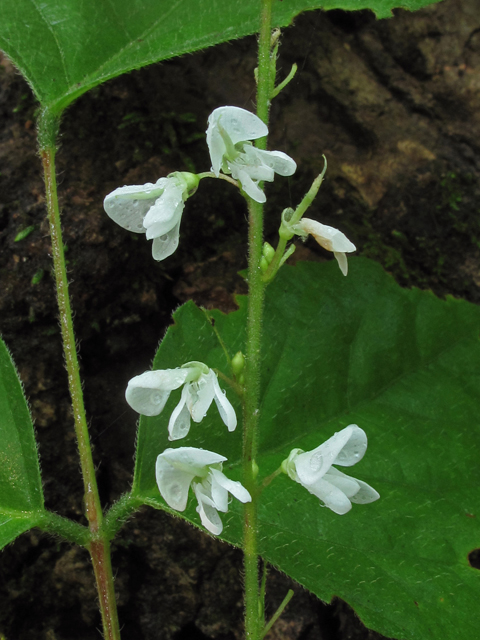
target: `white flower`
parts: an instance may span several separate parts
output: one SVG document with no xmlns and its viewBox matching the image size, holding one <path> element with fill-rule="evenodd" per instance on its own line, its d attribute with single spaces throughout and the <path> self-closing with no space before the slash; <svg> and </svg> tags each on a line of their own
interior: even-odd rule
<svg viewBox="0 0 480 640">
<path fill-rule="evenodd" d="M 218 178 L 221 170 L 239 181 L 244 191 L 255 201 L 262 203 L 266 201 L 265 195 L 257 184 L 262 181 L 273 182 L 275 173 L 284 176 L 292 176 L 296 169 L 296 164 L 292 158 L 279 151 L 266 151 L 255 148 L 249 141 L 264 137 L 268 132 L 267 126 L 254 114 L 241 108 L 225 106 L 215 109 L 208 119 L 207 139 L 212 165 L 212 170 Z"/>
<path fill-rule="evenodd" d="M 347 258 L 345 254 L 356 250 L 355 245 L 347 239 L 341 231 L 329 226 L 308 218 L 303 218 L 297 223 L 292 226 L 292 230 L 298 235 L 305 237 L 310 233 L 322 247 L 327 250 L 333 252 L 342 273 L 346 276 L 348 272 L 348 265 Z"/>
<path fill-rule="evenodd" d="M 235 430 L 237 423 L 236 415 L 232 406 L 221 389 L 214 371 L 201 362 L 190 362 L 179 368 L 163 370 L 148 371 L 130 380 L 126 390 L 126 399 L 129 405 L 137 412 L 147 416 L 159 415 L 163 409 L 169 397 L 171 391 L 184 385 L 180 401 L 170 417 L 168 428 L 169 440 L 177 440 L 186 436 L 190 428 L 190 417 L 197 423 L 201 421 L 214 400 L 221 417 L 230 432 Z"/>
<path fill-rule="evenodd" d="M 219 535 L 223 529 L 223 525 L 217 511 L 228 512 L 228 492 L 243 503 L 251 502 L 251 496 L 241 483 L 233 481 L 227 478 L 222 471 L 222 463 L 227 460 L 224 456 L 206 450 L 190 447 L 181 447 L 176 449 L 168 449 L 158 456 L 156 464 L 156 480 L 160 493 L 169 506 L 178 511 L 184 511 L 187 505 L 188 493 L 191 484 L 198 502 L 197 511 L 200 515 L 203 526 L 214 535 Z"/>
<path fill-rule="evenodd" d="M 179 229 L 185 201 L 196 190 L 199 180 L 195 174 L 183 172 L 177 172 L 158 180 L 156 184 L 148 183 L 141 185 L 126 186 L 118 188 L 105 197 L 104 208 L 109 217 L 122 227 L 132 232 L 139 233 L 146 233 L 147 239 L 153 239 L 152 253 L 155 260 L 159 261 L 168 257 L 176 250 L 179 240 Z"/>
<path fill-rule="evenodd" d="M 289 456 L 282 464 L 282 470 L 311 493 L 324 502 L 326 506 L 336 513 L 341 515 L 347 513 L 352 507 L 351 503 L 366 504 L 376 500 L 381 496 L 375 490 L 363 481 L 350 477 L 334 468 L 333 464 L 341 466 L 352 466 L 362 459 L 367 447 L 367 438 L 365 432 L 356 425 L 351 425 L 337 433 L 317 448 L 306 453 L 299 449 L 292 450 Z"/>
</svg>

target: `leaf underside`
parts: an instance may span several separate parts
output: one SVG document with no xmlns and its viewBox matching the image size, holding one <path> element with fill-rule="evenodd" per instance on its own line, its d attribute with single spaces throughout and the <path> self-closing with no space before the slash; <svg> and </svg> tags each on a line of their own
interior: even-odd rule
<svg viewBox="0 0 480 640">
<path fill-rule="evenodd" d="M 88 0 L 2 0 L 0 15 L 0 45 L 29 83 L 40 103 L 54 114 L 59 113 L 78 97 L 91 88 L 123 73 L 160 61 L 254 33 L 259 30 L 259 0 L 243 0 L 239 2 L 226 2 L 222 0 L 110 0 L 103 2 Z M 294 0 L 273 0 L 273 26 L 288 26 L 300 12 L 315 9 L 373 10 L 379 18 L 389 17 L 393 8 L 400 7 L 415 11 L 438 0 Z"/>
<path fill-rule="evenodd" d="M 356 505 L 342 517 L 321 506 L 320 501 L 282 474 L 263 492 L 259 511 L 261 556 L 326 601 L 337 595 L 350 603 L 366 625 L 390 637 L 420 639 L 461 637 L 467 640 L 478 639 L 480 573 L 468 565 L 468 553 L 480 544 L 480 468 L 479 461 L 480 405 L 480 308 L 461 300 L 439 300 L 429 292 L 402 289 L 377 265 L 365 259 L 351 259 L 349 277 L 343 278 L 335 264 L 301 263 L 294 267 L 284 267 L 267 292 L 264 331 L 259 449 L 260 479 L 275 471 L 292 448 L 312 449 L 348 424 L 359 424 L 370 438 L 366 458 L 347 472 L 377 488 L 382 499 L 370 505 Z M 167 437 L 168 418 L 180 397 L 180 390 L 173 392 L 162 415 L 140 420 L 137 461 L 133 493 L 154 507 L 166 508 L 155 485 L 154 468 L 156 456 L 168 446 L 195 446 L 216 451 L 229 458 L 223 469 L 234 479 L 240 479 L 241 427 L 229 435 L 213 405 L 200 425 L 193 424 L 187 439 L 169 444 Z M 188 302 L 176 314 L 154 360 L 154 368 L 172 368 L 197 359 L 228 374 L 227 360 L 204 312 Z M 217 329 L 231 354 L 244 347 L 246 298 L 240 297 L 239 310 L 228 315 L 211 311 Z M 223 539 L 240 547 L 242 535 L 241 505 L 234 499 L 224 519 Z M 193 496 L 183 517 L 199 525 Z M 229 387 L 226 394 L 241 416 L 241 406 Z"/>
</svg>

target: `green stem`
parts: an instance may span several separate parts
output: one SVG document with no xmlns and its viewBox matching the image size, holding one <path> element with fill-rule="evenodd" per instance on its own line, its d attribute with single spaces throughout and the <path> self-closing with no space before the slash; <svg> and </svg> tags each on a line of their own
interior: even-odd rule
<svg viewBox="0 0 480 640">
<path fill-rule="evenodd" d="M 238 181 L 237 181 L 231 177 L 222 173 L 221 173 L 217 176 L 212 172 L 202 172 L 204 173 L 197 174 L 197 176 L 200 180 L 206 178 L 222 179 L 232 184 L 238 188 L 240 188 Z"/>
<path fill-rule="evenodd" d="M 121 496 L 118 501 L 114 503 L 105 515 L 103 529 L 106 535 L 109 540 L 113 539 L 117 533 L 122 527 L 131 515 L 145 503 L 141 499 L 134 496 L 130 493 L 128 493 Z"/>
<path fill-rule="evenodd" d="M 99 496 L 86 419 L 69 295 L 68 284 L 57 193 L 55 166 L 56 140 L 59 124 L 59 117 L 52 114 L 48 109 L 43 109 L 39 119 L 39 144 L 44 173 L 48 216 L 61 329 L 69 386 L 72 403 L 76 436 L 84 485 L 84 500 L 90 535 L 89 549 L 97 582 L 105 640 L 121 640 L 117 615 L 110 555 L 108 542 L 102 528 L 103 516 Z"/>
<path fill-rule="evenodd" d="M 283 612 L 286 607 L 294 594 L 293 590 L 288 590 L 287 594 L 277 610 L 268 623 L 263 631 L 261 635 L 261 640 L 265 637 Z"/>
<path fill-rule="evenodd" d="M 271 93 L 271 88 L 275 79 L 271 77 L 272 73 L 271 54 L 271 32 L 272 10 L 272 0 L 262 0 L 262 6 L 261 25 L 259 37 L 258 64 L 257 99 L 257 115 L 268 126 L 269 113 Z M 262 149 L 266 149 L 267 137 L 257 140 L 256 146 Z"/>
<path fill-rule="evenodd" d="M 282 265 L 286 258 L 293 253 L 294 249 L 290 249 L 285 253 L 286 246 L 289 240 L 294 237 L 295 233 L 284 226 L 283 219 L 279 232 L 279 241 L 273 258 L 268 268 L 263 275 L 264 282 L 268 284 L 273 280 L 278 270 Z M 324 155 L 324 167 L 322 171 L 313 182 L 309 190 L 295 210 L 285 210 L 282 215 L 282 219 L 286 211 L 291 211 L 291 216 L 288 222 L 290 226 L 299 222 L 313 201 L 317 194 L 323 181 L 327 168 L 327 162 Z"/>
<path fill-rule="evenodd" d="M 76 522 L 52 512 L 45 511 L 42 516 L 37 526 L 41 530 L 49 533 L 59 535 L 71 542 L 87 547 L 90 541 L 90 537 L 88 528 Z"/>
<path fill-rule="evenodd" d="M 249 199 L 249 267 L 248 271 L 249 301 L 247 324 L 244 411 L 243 455 L 243 474 L 245 486 L 252 496 L 252 502 L 245 504 L 244 538 L 245 574 L 246 639 L 257 640 L 259 632 L 259 591 L 257 533 L 257 485 L 255 475 L 255 462 L 257 451 L 257 430 L 259 415 L 261 352 L 261 335 L 265 285 L 262 280 L 260 265 L 263 241 L 263 206 Z"/>
<path fill-rule="evenodd" d="M 260 598 L 258 556 L 258 533 L 257 512 L 258 494 L 256 478 L 257 433 L 259 417 L 262 323 L 265 287 L 260 266 L 263 244 L 263 205 L 258 203 L 247 197 L 249 213 L 249 245 L 248 268 L 249 300 L 247 322 L 245 381 L 243 449 L 243 477 L 245 486 L 252 496 L 252 501 L 244 506 L 244 538 L 243 542 L 245 578 L 245 633 L 247 640 L 259 640 L 264 621 L 260 619 Z M 262 0 L 262 11 L 259 44 L 259 54 L 257 96 L 257 115 L 268 125 L 271 85 L 271 28 L 272 0 Z M 256 147 L 266 149 L 267 141 L 266 137 L 256 141 Z"/>
</svg>

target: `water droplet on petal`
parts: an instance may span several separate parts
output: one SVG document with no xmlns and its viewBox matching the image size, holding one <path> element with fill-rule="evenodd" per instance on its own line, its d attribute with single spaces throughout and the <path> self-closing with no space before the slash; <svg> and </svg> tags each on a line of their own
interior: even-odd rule
<svg viewBox="0 0 480 640">
<path fill-rule="evenodd" d="M 181 488 L 179 484 L 177 483 L 173 483 L 175 484 L 170 485 L 169 490 L 168 492 L 171 500 L 175 502 L 179 499 L 181 492 Z"/>
<path fill-rule="evenodd" d="M 162 403 L 163 401 L 163 399 L 162 394 L 161 394 L 158 392 L 154 392 L 151 397 L 151 399 L 152 403 L 158 405 Z"/>
<path fill-rule="evenodd" d="M 310 462 L 310 467 L 312 471 L 316 472 L 320 471 L 323 465 L 323 457 L 321 453 L 317 452 L 311 457 Z"/>
</svg>

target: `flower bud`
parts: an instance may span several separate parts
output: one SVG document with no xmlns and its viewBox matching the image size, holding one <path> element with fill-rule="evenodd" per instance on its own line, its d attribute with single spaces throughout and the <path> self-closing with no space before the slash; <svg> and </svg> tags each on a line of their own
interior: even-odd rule
<svg viewBox="0 0 480 640">
<path fill-rule="evenodd" d="M 243 371 L 245 364 L 245 358 L 242 352 L 238 351 L 233 358 L 231 364 L 233 373 L 237 376 Z"/>
<path fill-rule="evenodd" d="M 264 242 L 262 250 L 263 255 L 268 263 L 269 264 L 270 264 L 275 254 L 275 250 L 272 245 L 271 246 L 268 242 Z"/>
<path fill-rule="evenodd" d="M 266 272 L 269 266 L 269 264 L 265 256 L 262 256 L 260 260 L 260 268 L 262 272 Z"/>
</svg>

